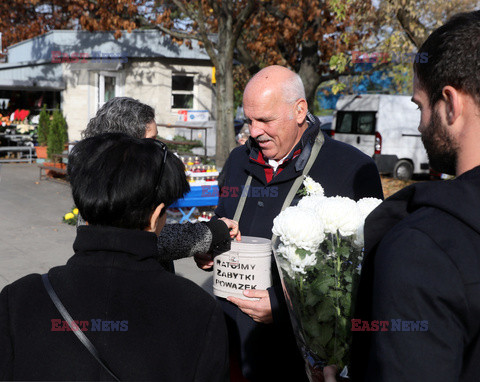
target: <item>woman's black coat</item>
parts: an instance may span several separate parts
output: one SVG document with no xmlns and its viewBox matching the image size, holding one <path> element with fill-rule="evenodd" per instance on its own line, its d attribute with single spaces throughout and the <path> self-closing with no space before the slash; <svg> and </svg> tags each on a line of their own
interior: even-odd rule
<svg viewBox="0 0 480 382">
<path fill-rule="evenodd" d="M 74 320 L 85 321 L 79 326 L 89 330 L 84 332 L 120 380 L 193 381 L 225 381 L 228 377 L 227 335 L 222 311 L 214 299 L 192 282 L 165 271 L 157 261 L 157 236 L 152 233 L 107 227 L 79 226 L 74 246 L 75 254 L 64 266 L 52 268 L 48 273 L 53 287 Z M 71 331 L 53 330 L 59 328 L 61 317 L 44 288 L 39 274 L 31 274 L 5 287 L 0 295 L 0 380 L 112 380 Z"/>
</svg>

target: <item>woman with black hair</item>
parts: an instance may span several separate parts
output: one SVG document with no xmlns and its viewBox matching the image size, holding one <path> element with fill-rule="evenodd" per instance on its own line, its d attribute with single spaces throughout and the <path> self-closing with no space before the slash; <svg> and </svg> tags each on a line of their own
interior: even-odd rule
<svg viewBox="0 0 480 382">
<path fill-rule="evenodd" d="M 5 287 L 0 294 L 0 380 L 113 380 L 206 381 L 223 381 L 228 379 L 227 335 L 222 311 L 213 298 L 192 282 L 164 270 L 157 260 L 157 237 L 165 223 L 165 208 L 190 190 L 181 163 L 159 140 L 134 138 L 121 134 L 106 134 L 84 140 L 77 144 L 70 155 L 68 168 L 74 201 L 88 224 L 79 228 L 73 247 L 75 254 L 62 266 L 52 268 L 46 275 L 30 274 Z"/>
<path fill-rule="evenodd" d="M 240 241 L 240 235 L 237 222 L 226 218 L 219 218 L 206 222 L 175 224 L 168 224 L 159 236 L 158 245 L 158 259 L 167 270 L 174 272 L 174 260 L 190 257 L 202 258 L 209 264 L 213 264 L 213 255 L 230 250 L 230 239 L 235 238 Z M 130 97 L 115 97 L 104 104 L 89 122 L 86 128 L 82 133 L 82 137 L 86 138 L 95 136 L 105 133 L 124 133 L 135 138 L 156 138 L 158 133 L 155 118 L 155 110 L 150 106 Z M 83 224 L 82 216 L 79 216 L 79 225 Z"/>
</svg>

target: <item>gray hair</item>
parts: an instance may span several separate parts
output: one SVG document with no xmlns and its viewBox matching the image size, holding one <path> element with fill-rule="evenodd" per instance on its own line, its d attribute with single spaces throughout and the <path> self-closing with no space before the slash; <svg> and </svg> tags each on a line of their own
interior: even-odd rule
<svg viewBox="0 0 480 382">
<path fill-rule="evenodd" d="M 86 128 L 82 133 L 83 138 L 92 137 L 104 133 L 123 133 L 136 138 L 144 138 L 146 134 L 146 125 L 155 120 L 155 113 L 153 108 L 134 99 L 129 97 L 115 97 L 104 104 L 98 111 L 95 117 L 90 120 Z"/>
<path fill-rule="evenodd" d="M 290 76 L 284 81 L 283 86 L 284 99 L 286 103 L 291 104 L 295 103 L 298 99 L 306 99 L 306 96 L 304 86 L 300 76 L 296 73 L 292 72 L 292 75 Z"/>
</svg>

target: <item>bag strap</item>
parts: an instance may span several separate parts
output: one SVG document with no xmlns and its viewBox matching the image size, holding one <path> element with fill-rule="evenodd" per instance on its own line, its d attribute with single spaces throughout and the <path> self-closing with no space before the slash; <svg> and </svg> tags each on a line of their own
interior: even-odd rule
<svg viewBox="0 0 480 382">
<path fill-rule="evenodd" d="M 246 197 L 247 197 L 250 185 L 252 180 L 252 176 L 250 175 L 249 175 L 246 182 L 243 190 L 233 218 L 234 221 L 239 222 L 239 220 L 243 211 L 244 206 L 246 201 Z"/>
<path fill-rule="evenodd" d="M 316 159 L 324 142 L 324 137 L 321 130 L 315 140 L 310 156 L 307 163 L 304 168 L 301 176 L 297 177 L 295 181 L 290 189 L 284 202 L 280 211 L 284 211 L 288 207 L 289 207 L 305 178 L 308 174 Z M 275 234 L 273 234 L 271 239 L 273 244 L 277 237 Z"/>
<path fill-rule="evenodd" d="M 316 159 L 324 142 L 324 137 L 322 131 L 319 131 L 311 151 L 310 156 L 302 172 L 301 176 L 297 177 L 290 189 L 284 202 L 282 206 L 281 211 L 287 208 L 291 203 L 302 183 L 306 175 L 308 174 Z M 234 215 L 233 220 L 238 222 L 242 214 L 248 193 L 249 188 L 253 177 L 249 175 L 245 184 L 244 189 L 241 196 Z M 275 240 L 275 235 L 273 235 L 271 240 Z"/>
<path fill-rule="evenodd" d="M 81 342 L 99 363 L 116 381 L 121 381 L 111 370 L 108 366 L 106 362 L 101 358 L 97 350 L 94 346 L 90 341 L 80 329 L 79 327 L 74 324 L 74 321 L 58 297 L 51 284 L 49 279 L 48 274 L 42 274 L 42 280 L 45 287 L 52 301 L 63 318 L 70 326 L 73 332 Z"/>
</svg>

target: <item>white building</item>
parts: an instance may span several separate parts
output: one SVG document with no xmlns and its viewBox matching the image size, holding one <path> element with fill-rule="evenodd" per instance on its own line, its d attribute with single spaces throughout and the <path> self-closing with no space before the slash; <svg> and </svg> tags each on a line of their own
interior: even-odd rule
<svg viewBox="0 0 480 382">
<path fill-rule="evenodd" d="M 155 30 L 124 32 L 118 40 L 114 38 L 114 32 L 97 32 L 54 30 L 40 36 L 20 42 L 8 48 L 8 62 L 0 65 L 0 99 L 9 99 L 9 109 L 30 109 L 34 115 L 45 102 L 51 108 L 60 106 L 67 121 L 70 141 L 79 140 L 89 120 L 106 101 L 115 96 L 129 96 L 156 108 L 156 121 L 161 124 L 172 124 L 185 117 L 212 120 L 215 116 L 215 88 L 212 82 L 212 65 L 206 52 L 193 41 L 192 48 L 172 42 L 170 38 Z M 211 127 L 208 132 L 208 155 L 214 155 L 215 133 Z M 160 129 L 160 135 L 172 138 L 174 129 Z M 197 130 L 192 138 L 204 140 L 202 130 Z"/>
</svg>

